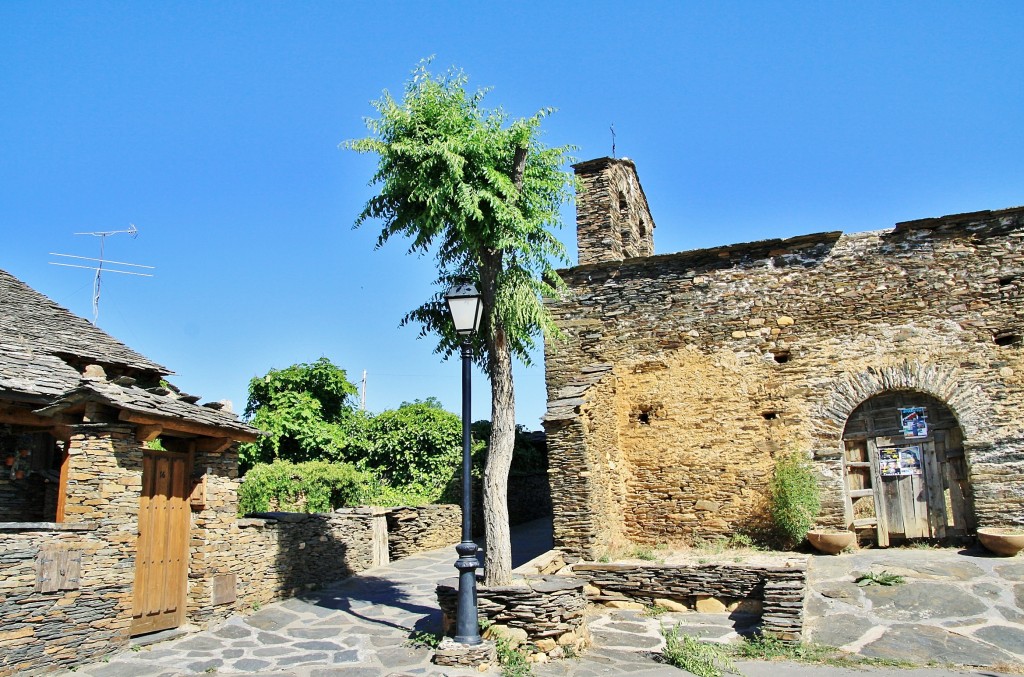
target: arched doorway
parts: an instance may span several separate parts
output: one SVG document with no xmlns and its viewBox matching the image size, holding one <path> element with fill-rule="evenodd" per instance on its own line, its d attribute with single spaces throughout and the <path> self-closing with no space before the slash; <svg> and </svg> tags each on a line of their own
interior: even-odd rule
<svg viewBox="0 0 1024 677">
<path fill-rule="evenodd" d="M 892 540 L 901 541 L 920 538 L 947 539 L 967 536 L 974 531 L 974 517 L 961 427 L 950 409 L 938 399 L 918 391 L 885 391 L 864 401 L 850 414 L 843 432 L 845 493 L 846 509 L 855 530 L 863 536 L 873 533 L 878 546 L 888 546 Z"/>
</svg>

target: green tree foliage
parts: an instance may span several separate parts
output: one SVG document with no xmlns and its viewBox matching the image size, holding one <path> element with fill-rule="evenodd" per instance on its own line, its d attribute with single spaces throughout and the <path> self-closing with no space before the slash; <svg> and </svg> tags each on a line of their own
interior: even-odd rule
<svg viewBox="0 0 1024 677">
<path fill-rule="evenodd" d="M 238 491 L 240 514 L 274 510 L 290 512 L 328 512 L 341 507 L 364 503 L 366 488 L 372 484 L 372 477 L 349 464 L 321 461 L 299 463 L 277 460 L 272 463 L 255 465 L 246 475 Z"/>
<path fill-rule="evenodd" d="M 769 511 L 779 545 L 785 548 L 791 548 L 802 542 L 820 512 L 820 491 L 812 464 L 803 454 L 796 452 L 789 452 L 777 458 L 769 488 Z"/>
<path fill-rule="evenodd" d="M 362 442 L 361 431 L 366 425 L 353 406 L 356 387 L 348 381 L 346 372 L 323 357 L 310 364 L 296 364 L 281 370 L 271 369 L 265 376 L 253 378 L 249 384 L 249 396 L 244 415 L 252 425 L 267 434 L 258 440 L 240 446 L 240 465 L 243 473 L 258 463 L 268 463 L 278 459 L 299 462 L 317 459 L 343 459 L 352 455 L 353 447 L 358 448 Z"/>
<path fill-rule="evenodd" d="M 401 102 L 386 92 L 373 104 L 380 117 L 366 119 L 369 137 L 346 142 L 342 147 L 378 156 L 378 167 L 371 181 L 380 192 L 369 200 L 355 222 L 358 227 L 370 219 L 383 221 L 378 247 L 396 236 L 408 239 L 411 254 L 433 254 L 438 270 L 434 296 L 407 314 L 402 322 L 419 322 L 422 335 L 437 334 L 439 352 L 449 356 L 459 347 L 442 296 L 456 281 L 472 280 L 483 295 L 484 319 L 477 340 L 478 356 L 490 380 L 492 433 L 484 476 L 484 507 L 487 553 L 486 581 L 489 585 L 506 584 L 511 578 L 511 556 L 506 496 L 515 435 L 515 405 L 511 363 L 513 355 L 527 362 L 537 336 L 556 329 L 541 301 L 558 293 L 561 283 L 552 264 L 566 260 L 564 248 L 549 229 L 560 225 L 560 206 L 572 198 L 573 177 L 565 168 L 571 147 L 548 148 L 539 139 L 541 122 L 553 109 L 545 109 L 530 117 L 511 120 L 501 108 L 489 109 L 482 106 L 486 91 L 466 92 L 467 79 L 460 71 L 434 76 L 422 62 L 407 83 Z"/>
<path fill-rule="evenodd" d="M 366 433 L 368 442 L 363 460 L 365 467 L 375 472 L 383 482 L 393 488 L 399 488 L 436 500 L 456 473 L 461 461 L 461 422 L 458 416 L 441 408 L 435 401 L 404 403 L 397 409 L 382 412 L 370 419 Z"/>
</svg>

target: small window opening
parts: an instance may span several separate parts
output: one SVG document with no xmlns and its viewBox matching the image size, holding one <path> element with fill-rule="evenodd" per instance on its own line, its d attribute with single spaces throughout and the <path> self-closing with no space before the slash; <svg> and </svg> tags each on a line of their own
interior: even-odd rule
<svg viewBox="0 0 1024 677">
<path fill-rule="evenodd" d="M 762 417 L 766 420 L 775 420 L 779 418 L 779 411 L 770 410 L 762 412 Z"/>
<path fill-rule="evenodd" d="M 994 339 L 995 344 L 999 346 L 1006 346 L 1019 345 L 1022 341 L 1022 337 L 1018 334 L 1011 332 L 1003 332 L 996 335 Z"/>
<path fill-rule="evenodd" d="M 1001 286 L 1007 286 L 1013 283 L 1016 279 L 1016 275 L 1010 275 L 1008 276 L 1000 277 L 998 280 L 998 284 Z"/>
<path fill-rule="evenodd" d="M 787 363 L 790 359 L 790 351 L 785 349 L 773 351 L 773 358 L 777 363 L 782 364 Z"/>
<path fill-rule="evenodd" d="M 660 414 L 660 405 L 656 404 L 645 404 L 639 406 L 632 411 L 632 418 L 637 424 L 647 426 L 652 424 L 653 420 L 657 418 Z"/>
</svg>

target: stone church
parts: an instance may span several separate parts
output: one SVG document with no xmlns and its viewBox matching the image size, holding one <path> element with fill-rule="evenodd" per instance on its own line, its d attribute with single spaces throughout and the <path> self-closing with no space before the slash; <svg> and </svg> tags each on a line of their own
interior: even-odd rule
<svg viewBox="0 0 1024 677">
<path fill-rule="evenodd" d="M 548 410 L 545 420 L 550 455 L 556 548 L 595 558 L 613 543 L 668 543 L 747 531 L 763 522 L 767 485 L 777 455 L 796 451 L 813 460 L 823 493 L 819 526 L 856 530 L 862 538 L 882 545 L 920 538 L 952 540 L 969 538 L 979 526 L 1024 526 L 1024 251 L 1024 207 L 900 222 L 890 229 L 855 233 L 827 232 L 655 256 L 654 222 L 633 161 L 603 157 L 574 166 L 581 188 L 577 209 L 579 265 L 561 272 L 568 296 L 549 306 L 566 340 L 549 342 L 546 351 Z"/>
</svg>

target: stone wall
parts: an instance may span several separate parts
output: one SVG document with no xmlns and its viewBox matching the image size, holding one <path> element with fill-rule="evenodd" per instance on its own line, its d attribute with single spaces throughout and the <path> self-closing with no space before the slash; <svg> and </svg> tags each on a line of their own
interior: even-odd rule
<svg viewBox="0 0 1024 677">
<path fill-rule="evenodd" d="M 556 545 L 590 558 L 613 538 L 654 543 L 720 535 L 757 526 L 760 520 L 767 480 L 777 453 L 796 450 L 814 457 L 824 492 L 822 525 L 846 527 L 840 458 L 842 432 L 849 414 L 868 397 L 889 390 L 921 391 L 947 404 L 961 425 L 979 525 L 1024 524 L 1024 319 L 1024 208 L 902 223 L 893 230 L 851 234 L 829 233 L 579 266 L 562 272 L 570 295 L 549 307 L 568 341 L 546 346 L 549 411 L 546 421 L 554 494 Z"/>
<path fill-rule="evenodd" d="M 487 635 L 507 637 L 516 645 L 527 641 L 538 651 L 554 658 L 562 658 L 568 646 L 570 652 L 577 652 L 589 643 L 585 622 L 586 599 L 583 592 L 584 580 L 575 576 L 525 576 L 511 585 L 490 587 L 478 585 L 478 615 L 492 624 Z M 437 599 L 445 620 L 445 632 L 453 630 L 458 608 L 458 578 L 442 581 L 436 588 Z"/>
<path fill-rule="evenodd" d="M 374 541 L 375 535 L 375 522 L 383 522 L 383 516 L 371 508 L 347 508 L 332 513 L 310 514 L 286 513 L 268 513 L 238 520 L 236 537 L 231 546 L 232 572 L 236 575 L 238 586 L 237 607 L 242 611 L 292 596 L 301 591 L 342 579 L 376 565 Z M 384 538 L 383 530 L 377 529 L 378 538 Z"/>
<path fill-rule="evenodd" d="M 677 565 L 575 564 L 572 568 L 573 574 L 588 581 L 587 594 L 589 601 L 600 604 L 629 600 L 648 605 L 676 603 L 700 611 L 744 611 L 761 616 L 761 631 L 787 641 L 800 642 L 802 634 L 804 597 L 806 592 L 806 566 L 793 564 L 789 566 L 763 566 L 736 564 Z"/>
<path fill-rule="evenodd" d="M 461 506 L 437 504 L 414 507 L 398 507 L 386 509 L 387 535 L 390 559 L 400 559 L 417 553 L 455 544 L 461 540 Z"/>
<path fill-rule="evenodd" d="M 130 426 L 103 424 L 72 425 L 65 524 L 8 524 L 0 534 L 0 561 L 4 566 L 0 590 L 0 676 L 34 667 L 56 668 L 96 659 L 127 644 L 130 629 L 142 455 Z M 72 567 L 53 590 L 36 589 L 38 579 L 60 575 L 60 567 L 44 569 L 39 560 L 70 556 L 79 561 L 77 576 L 72 575 Z"/>
<path fill-rule="evenodd" d="M 93 565 L 106 545 L 87 525 L 63 528 L 58 524 L 0 524 L 0 620 L 0 675 L 8 675 L 45 664 L 53 668 L 72 665 L 80 660 L 98 657 L 125 640 L 121 627 L 110 622 L 120 603 L 118 593 L 96 585 L 99 574 Z M 61 552 L 79 553 L 84 565 L 78 579 L 58 583 L 59 589 L 46 592 L 37 589 L 41 554 Z"/>
</svg>

